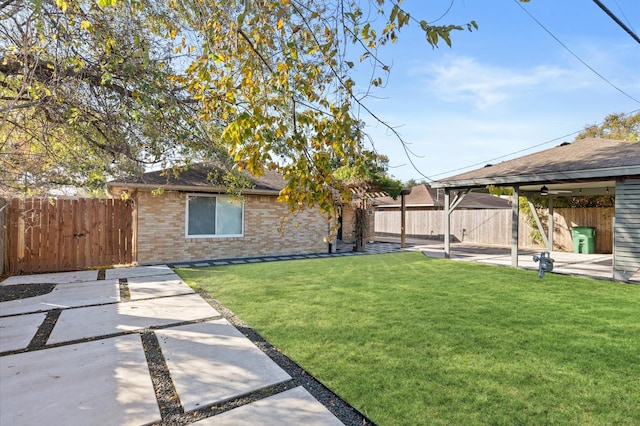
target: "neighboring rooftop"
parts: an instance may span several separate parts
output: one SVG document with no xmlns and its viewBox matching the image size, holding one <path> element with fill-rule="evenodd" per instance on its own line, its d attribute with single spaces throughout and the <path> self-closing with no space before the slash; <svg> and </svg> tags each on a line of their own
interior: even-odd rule
<svg viewBox="0 0 640 426">
<path fill-rule="evenodd" d="M 405 205 L 410 208 L 430 208 L 439 208 L 444 205 L 443 201 L 444 195 L 443 191 L 433 188 L 426 184 L 421 184 L 411 188 L 411 192 L 405 196 Z M 458 208 L 476 209 L 487 208 L 510 208 L 510 202 L 499 197 L 484 193 L 470 193 L 465 196 Z M 399 196 L 395 201 L 392 197 L 387 196 L 376 198 L 377 206 L 384 208 L 400 207 L 401 201 Z"/>
</svg>

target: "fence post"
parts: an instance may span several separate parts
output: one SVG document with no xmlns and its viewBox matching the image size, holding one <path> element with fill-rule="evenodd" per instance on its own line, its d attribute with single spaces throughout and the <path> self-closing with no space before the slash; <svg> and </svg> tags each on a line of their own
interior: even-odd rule
<svg viewBox="0 0 640 426">
<path fill-rule="evenodd" d="M 8 213 L 8 208 L 9 204 L 7 200 L 3 198 L 0 198 L 0 276 L 4 275 L 5 271 L 5 268 L 8 264 L 8 234 L 7 229 L 8 219 L 7 221 Z"/>
</svg>

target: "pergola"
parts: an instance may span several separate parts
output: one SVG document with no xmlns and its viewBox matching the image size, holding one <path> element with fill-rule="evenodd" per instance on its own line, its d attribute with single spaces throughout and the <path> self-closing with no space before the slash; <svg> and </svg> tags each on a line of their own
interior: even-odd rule
<svg viewBox="0 0 640 426">
<path fill-rule="evenodd" d="M 450 215 L 466 194 L 472 191 L 485 191 L 488 186 L 513 187 L 511 263 L 514 268 L 518 266 L 519 216 L 519 196 L 544 195 L 549 197 L 548 232 L 543 229 L 541 220 L 532 208 L 539 229 L 549 252 L 553 250 L 553 195 L 572 196 L 615 195 L 614 243 L 612 276 L 615 280 L 629 280 L 640 267 L 640 142 L 600 139 L 583 139 L 570 143 L 565 143 L 553 148 L 461 174 L 432 183 L 432 188 L 444 188 L 445 240 L 445 257 L 450 257 Z M 453 191 L 457 192 L 456 197 L 450 197 Z"/>
</svg>

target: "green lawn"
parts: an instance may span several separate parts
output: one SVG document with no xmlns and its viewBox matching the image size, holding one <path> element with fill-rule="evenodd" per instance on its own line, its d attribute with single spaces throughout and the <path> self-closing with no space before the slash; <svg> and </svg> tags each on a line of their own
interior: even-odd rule
<svg viewBox="0 0 640 426">
<path fill-rule="evenodd" d="M 589 424 L 640 424 L 640 286 L 550 274 L 539 280 L 536 271 L 425 258 L 421 253 L 398 253 L 178 270 L 179 274 L 191 285 L 205 290 L 257 330 L 260 334 L 380 425 L 457 424 Z"/>
</svg>

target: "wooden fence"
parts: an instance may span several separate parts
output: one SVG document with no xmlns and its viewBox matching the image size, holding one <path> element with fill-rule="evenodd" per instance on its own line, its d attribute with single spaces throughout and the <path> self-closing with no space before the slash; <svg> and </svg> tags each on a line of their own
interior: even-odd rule
<svg viewBox="0 0 640 426">
<path fill-rule="evenodd" d="M 10 201 L 8 217 L 8 269 L 10 274 L 50 272 L 78 270 L 93 267 L 131 263 L 135 258 L 133 239 L 133 204 L 132 200 L 106 199 L 58 199 L 34 198 L 22 199 L 16 198 Z"/>
<path fill-rule="evenodd" d="M 8 237 L 7 228 L 8 206 L 8 201 L 3 198 L 0 198 L 0 277 L 4 275 L 5 267 L 8 262 Z"/>
<path fill-rule="evenodd" d="M 454 240 L 463 242 L 507 246 L 511 246 L 511 209 L 471 209 L 469 210 L 453 210 L 451 217 L 451 232 Z M 573 244 L 571 234 L 571 227 L 580 226 L 596 227 L 596 243 L 595 252 L 600 253 L 611 253 L 613 246 L 613 233 L 612 226 L 614 214 L 614 208 L 555 208 L 554 213 L 554 249 L 561 251 L 573 251 Z M 443 239 L 444 221 L 444 214 L 442 210 L 407 210 L 405 227 L 407 238 Z M 385 210 L 375 212 L 375 233 L 380 236 L 400 236 L 400 210 Z M 527 248 L 544 248 L 543 244 L 532 238 L 538 229 L 533 222 L 529 224 L 521 212 L 519 246 Z M 542 222 L 546 226 L 546 210 L 538 212 Z"/>
</svg>

